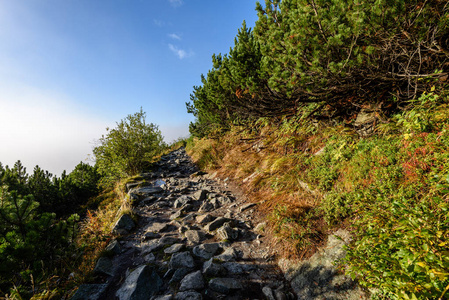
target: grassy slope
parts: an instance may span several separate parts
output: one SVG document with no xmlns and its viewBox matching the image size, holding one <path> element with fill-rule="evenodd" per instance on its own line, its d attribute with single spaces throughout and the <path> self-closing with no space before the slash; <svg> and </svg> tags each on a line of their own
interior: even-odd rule
<svg viewBox="0 0 449 300">
<path fill-rule="evenodd" d="M 239 183 L 253 201 L 262 203 L 261 212 L 266 214 L 270 230 L 278 247 L 284 250 L 286 256 L 306 256 L 323 241 L 328 233 L 345 226 L 354 232 L 355 240 L 348 251 L 347 272 L 357 277 L 365 287 L 377 287 L 388 298 L 402 297 L 406 298 L 433 299 L 444 298 L 449 286 L 449 222 L 448 218 L 449 184 L 449 107 L 447 98 L 428 94 L 422 96 L 414 105 L 414 109 L 394 116 L 386 123 L 378 125 L 374 135 L 362 138 L 350 127 L 340 124 L 318 124 L 300 116 L 278 120 L 261 119 L 249 126 L 235 127 L 229 132 L 214 139 L 189 140 L 187 151 L 201 167 L 210 171 L 215 170 Z"/>
</svg>

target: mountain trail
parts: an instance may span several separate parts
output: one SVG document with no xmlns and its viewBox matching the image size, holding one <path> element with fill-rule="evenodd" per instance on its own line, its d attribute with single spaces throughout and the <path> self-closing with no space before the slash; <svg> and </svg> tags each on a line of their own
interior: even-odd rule
<svg viewBox="0 0 449 300">
<path fill-rule="evenodd" d="M 354 282 L 338 272 L 333 263 L 344 256 L 343 245 L 350 240 L 348 233 L 341 230 L 329 238 L 327 245 L 308 260 L 300 262 L 276 258 L 276 250 L 270 248 L 264 235 L 265 223 L 255 220 L 256 203 L 248 203 L 243 195 L 233 192 L 226 180 L 215 180 L 210 175 L 200 172 L 182 147 L 161 158 L 154 172 L 142 174 L 143 180 L 127 184 L 128 194 L 134 201 L 133 213 L 139 218 L 136 224 L 129 215 L 122 215 L 112 231 L 120 236 L 106 247 L 107 255 L 98 260 L 95 269 L 95 282 L 81 285 L 71 300 L 87 299 L 91 300 L 108 299 L 132 300 L 149 299 L 265 299 L 275 300 L 304 299 L 366 299 L 365 294 Z"/>
</svg>

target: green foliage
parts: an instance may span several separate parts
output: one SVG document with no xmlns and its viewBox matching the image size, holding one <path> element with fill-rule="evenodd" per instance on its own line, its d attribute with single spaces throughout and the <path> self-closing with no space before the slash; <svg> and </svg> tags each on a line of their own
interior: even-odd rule
<svg viewBox="0 0 449 300">
<path fill-rule="evenodd" d="M 119 179 L 128 177 L 136 174 L 149 165 L 150 160 L 162 150 L 165 146 L 162 135 L 157 126 L 151 123 L 147 124 L 145 120 L 145 113 L 141 110 L 133 115 L 129 115 L 118 123 L 116 128 L 112 129 L 107 129 L 108 133 L 100 138 L 99 145 L 94 148 L 93 152 L 96 160 L 96 164 L 98 171 L 102 176 L 101 182 L 106 186 L 110 186 Z"/>
<path fill-rule="evenodd" d="M 11 288 L 13 284 L 22 284 L 30 281 L 32 275 L 36 281 L 60 264 L 63 257 L 74 254 L 73 243 L 77 228 L 76 224 L 79 220 L 79 215 L 73 215 L 66 220 L 57 221 L 54 213 L 38 213 L 39 203 L 35 201 L 33 195 L 21 196 L 15 191 L 8 191 L 8 187 L 4 186 L 0 188 L 0 289 L 4 291 Z"/>
<path fill-rule="evenodd" d="M 379 204 L 372 205 L 371 210 L 364 214 L 362 218 L 356 222 L 359 238 L 349 249 L 347 259 L 350 266 L 350 273 L 355 277 L 362 276 L 360 282 L 367 287 L 382 287 L 382 291 L 406 299 L 441 299 L 449 286 L 449 233 L 448 204 L 440 197 L 435 197 L 418 203 L 402 198 L 385 207 L 381 205 L 382 209 L 376 208 Z M 446 187 L 449 182 L 448 175 Z M 445 191 L 446 196 L 449 191 Z"/>
<path fill-rule="evenodd" d="M 238 31 L 234 45 L 227 54 L 212 55 L 213 67 L 206 76 L 201 76 L 202 86 L 195 86 L 186 110 L 196 116 L 196 121 L 190 125 L 190 132 L 200 138 L 219 129 L 228 130 L 232 124 L 237 124 L 260 117 L 292 115 L 305 103 L 326 103 L 326 109 L 317 109 L 312 115 L 338 114 L 350 117 L 361 104 L 382 102 L 392 112 L 405 102 L 416 98 L 432 86 L 443 86 L 448 71 L 446 62 L 449 55 L 449 9 L 445 0 L 380 0 L 359 1 L 325 0 L 266 0 L 264 6 L 257 2 L 258 20 L 253 31 L 244 24 Z M 408 116 L 415 119 L 421 116 Z"/>
</svg>

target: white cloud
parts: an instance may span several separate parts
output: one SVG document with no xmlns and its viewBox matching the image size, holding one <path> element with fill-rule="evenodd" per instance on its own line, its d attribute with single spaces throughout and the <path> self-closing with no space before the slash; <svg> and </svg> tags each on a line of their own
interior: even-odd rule
<svg viewBox="0 0 449 300">
<path fill-rule="evenodd" d="M 177 40 L 181 40 L 181 37 L 179 35 L 172 33 L 173 34 L 169 34 L 168 36 L 173 39 Z"/>
<path fill-rule="evenodd" d="M 169 44 L 169 49 L 180 59 L 182 59 L 193 56 L 193 52 L 186 52 L 186 51 L 175 46 L 171 44 Z"/>
<path fill-rule="evenodd" d="M 68 98 L 63 95 L 52 92 L 24 86 L 6 86 L 0 85 L 0 162 L 4 165 L 12 166 L 17 160 L 21 160 L 29 174 L 33 172 L 34 166 L 38 165 L 43 169 L 59 176 L 64 169 L 69 172 L 81 161 L 85 161 L 92 152 L 93 143 L 105 133 L 108 122 L 89 115 L 81 108 L 74 105 Z"/>
<path fill-rule="evenodd" d="M 164 27 L 166 23 L 164 21 L 156 19 L 154 19 L 153 22 L 156 26 L 160 27 Z"/>
<path fill-rule="evenodd" d="M 183 0 L 169 0 L 170 5 L 174 7 L 178 7 L 182 5 L 183 4 Z"/>
</svg>

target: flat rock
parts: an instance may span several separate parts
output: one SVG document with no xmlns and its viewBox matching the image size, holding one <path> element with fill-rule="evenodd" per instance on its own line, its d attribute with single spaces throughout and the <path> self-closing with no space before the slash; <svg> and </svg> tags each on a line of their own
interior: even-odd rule
<svg viewBox="0 0 449 300">
<path fill-rule="evenodd" d="M 205 224 L 209 223 L 215 219 L 216 218 L 209 214 L 204 214 L 196 217 L 196 222 L 201 225 L 205 225 Z"/>
<path fill-rule="evenodd" d="M 196 200 L 201 201 L 202 201 L 207 198 L 206 197 L 208 192 L 208 191 L 203 189 L 201 190 L 199 190 L 193 194 L 193 196 Z"/>
<path fill-rule="evenodd" d="M 116 296 L 121 300 L 146 300 L 150 297 L 157 294 L 159 290 L 163 283 L 161 279 L 154 269 L 146 265 L 144 265 L 137 268 L 128 275 L 125 281 L 116 293 Z"/>
<path fill-rule="evenodd" d="M 203 264 L 203 266 L 202 270 L 203 274 L 209 277 L 218 277 L 226 275 L 226 269 L 220 264 L 214 263 L 212 258 Z"/>
<path fill-rule="evenodd" d="M 164 253 L 168 254 L 172 254 L 180 251 L 185 247 L 185 245 L 180 243 L 175 243 L 177 244 L 174 244 L 168 248 L 164 249 Z"/>
<path fill-rule="evenodd" d="M 205 285 L 203 277 L 200 270 L 187 275 L 182 279 L 181 284 L 179 289 L 180 291 L 195 290 L 199 290 L 204 289 Z"/>
<path fill-rule="evenodd" d="M 107 287 L 107 284 L 81 284 L 75 294 L 72 296 L 71 300 L 98 300 Z"/>
<path fill-rule="evenodd" d="M 173 269 L 186 268 L 193 268 L 195 267 L 195 263 L 192 256 L 191 256 L 190 252 L 187 251 L 173 254 L 170 260 L 169 267 Z"/>
<path fill-rule="evenodd" d="M 206 230 L 210 232 L 211 232 L 217 229 L 223 225 L 225 223 L 230 221 L 229 219 L 222 217 L 218 217 L 218 218 L 211 222 L 207 224 L 204 228 Z"/>
<path fill-rule="evenodd" d="M 196 256 L 204 259 L 207 260 L 213 257 L 220 247 L 218 243 L 209 243 L 205 244 L 202 244 L 194 247 L 192 253 Z"/>
<path fill-rule="evenodd" d="M 241 282 L 236 279 L 230 278 L 214 278 L 209 281 L 209 288 L 220 293 L 227 294 L 231 293 L 230 292 L 238 290 L 243 289 Z"/>
<path fill-rule="evenodd" d="M 230 247 L 226 249 L 225 250 L 222 254 L 215 256 L 214 255 L 214 259 L 217 259 L 222 261 L 227 262 L 231 261 L 238 257 L 238 253 L 237 252 L 233 247 Z"/>
<path fill-rule="evenodd" d="M 113 266 L 112 262 L 109 258 L 105 257 L 100 257 L 97 262 L 93 271 L 95 274 L 99 274 L 104 275 L 113 276 Z"/>
<path fill-rule="evenodd" d="M 189 241 L 196 244 L 203 240 L 205 236 L 205 233 L 201 231 L 197 230 L 188 230 L 184 233 L 188 241 Z"/>
<path fill-rule="evenodd" d="M 201 294 L 195 291 L 187 291 L 183 292 L 180 292 L 175 295 L 175 300 L 202 300 L 203 298 Z"/>
<path fill-rule="evenodd" d="M 135 226 L 135 224 L 131 217 L 127 214 L 123 214 L 115 224 L 112 230 L 112 233 L 121 235 L 130 233 L 130 232 Z"/>
</svg>

